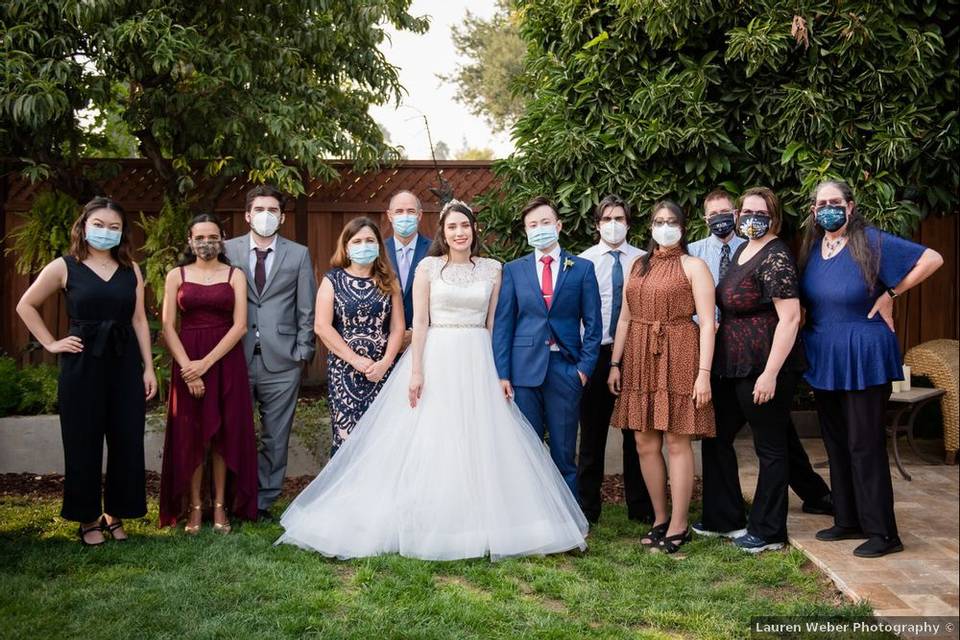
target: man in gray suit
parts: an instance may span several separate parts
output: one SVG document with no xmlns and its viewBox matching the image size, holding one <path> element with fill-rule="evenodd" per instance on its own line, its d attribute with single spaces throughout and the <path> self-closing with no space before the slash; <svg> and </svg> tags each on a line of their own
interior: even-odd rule
<svg viewBox="0 0 960 640">
<path fill-rule="evenodd" d="M 271 520 L 270 507 L 280 494 L 287 464 L 288 444 L 304 364 L 311 361 L 315 353 L 314 302 L 317 286 L 308 248 L 277 235 L 284 218 L 283 209 L 286 197 L 273 186 L 263 185 L 252 189 L 247 193 L 245 219 L 250 225 L 250 233 L 225 242 L 227 257 L 234 266 L 245 270 L 248 284 L 248 330 L 243 340 L 252 394 L 261 419 L 261 443 L 258 460 L 259 491 L 258 510 L 261 519 Z"/>
</svg>

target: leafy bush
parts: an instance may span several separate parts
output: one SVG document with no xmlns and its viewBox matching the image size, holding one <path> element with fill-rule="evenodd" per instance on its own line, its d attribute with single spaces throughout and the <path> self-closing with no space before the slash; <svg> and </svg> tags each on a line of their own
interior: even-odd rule
<svg viewBox="0 0 960 640">
<path fill-rule="evenodd" d="M 62 192 L 54 190 L 45 190 L 36 196 L 28 213 L 24 215 L 25 223 L 11 232 L 12 246 L 6 250 L 7 255 L 13 254 L 17 256 L 16 269 L 20 274 L 30 274 L 38 272 L 48 263 L 67 252 L 70 246 L 72 226 L 81 209 L 75 200 Z"/>
<path fill-rule="evenodd" d="M 0 360 L 0 416 L 13 414 L 30 415 L 57 412 L 58 368 L 50 364 L 30 365 L 19 369 L 14 359 L 4 356 Z"/>
<path fill-rule="evenodd" d="M 788 3 L 773 0 L 694 2 L 686 0 L 517 0 L 517 13 L 527 50 L 521 86 L 527 91 L 526 111 L 511 130 L 517 151 L 495 166 L 502 188 L 480 200 L 484 230 L 501 241 L 488 248 L 499 258 L 511 258 L 524 251 L 516 214 L 529 196 L 542 193 L 556 197 L 564 219 L 568 246 L 575 248 L 593 241 L 591 210 L 606 193 L 617 192 L 637 205 L 642 221 L 654 201 L 668 196 L 692 213 L 708 191 L 722 184 L 735 193 L 755 184 L 768 185 L 781 195 L 791 228 L 806 209 L 809 189 L 822 178 L 841 177 L 851 182 L 866 217 L 887 230 L 906 234 L 924 213 L 951 213 L 958 206 L 958 127 L 956 97 L 958 82 L 958 2 L 892 0 L 888 2 L 804 0 Z"/>
</svg>

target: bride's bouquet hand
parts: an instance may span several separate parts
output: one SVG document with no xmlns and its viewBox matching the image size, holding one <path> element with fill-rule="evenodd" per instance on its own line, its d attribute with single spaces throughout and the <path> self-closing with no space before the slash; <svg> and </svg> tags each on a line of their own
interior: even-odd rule
<svg viewBox="0 0 960 640">
<path fill-rule="evenodd" d="M 408 395 L 411 408 L 415 408 L 419 399 L 421 397 L 423 385 L 423 375 L 420 373 L 412 373 L 410 379 L 408 391 Z"/>
</svg>

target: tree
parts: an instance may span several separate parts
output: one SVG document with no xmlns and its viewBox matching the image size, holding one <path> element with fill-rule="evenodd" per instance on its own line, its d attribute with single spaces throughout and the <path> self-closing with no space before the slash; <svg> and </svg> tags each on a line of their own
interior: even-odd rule
<svg viewBox="0 0 960 640">
<path fill-rule="evenodd" d="M 175 219 L 147 230 L 172 234 L 148 234 L 148 256 L 180 241 L 183 224 L 191 211 L 211 210 L 227 184 L 239 175 L 255 182 L 272 182 L 293 195 L 303 192 L 301 171 L 330 180 L 338 175 L 323 159 L 343 157 L 355 161 L 361 168 L 378 163 L 387 149 L 380 129 L 368 113 L 368 106 L 399 100 L 402 90 L 396 70 L 378 49 L 385 36 L 384 25 L 421 33 L 428 23 L 407 13 L 412 0 L 361 0 L 344 4 L 313 0 L 244 0 L 230 3 L 169 0 L 78 2 L 71 0 L 10 0 L 0 5 L 0 32 L 4 33 L 0 64 L 0 155 L 22 159 L 16 168 L 37 179 L 49 179 L 53 186 L 82 202 L 101 190 L 94 179 L 83 174 L 77 161 L 84 151 L 110 142 L 78 121 L 81 110 L 91 109 L 118 119 L 134 137 L 140 154 L 149 160 L 161 180 L 169 206 L 163 210 Z"/>
<path fill-rule="evenodd" d="M 448 144 L 442 140 L 439 140 L 433 147 L 433 155 L 436 160 L 445 160 L 449 159 L 451 152 Z"/>
<path fill-rule="evenodd" d="M 957 124 L 958 49 L 957 2 L 799 0 L 795 2 L 724 0 L 709 2 L 621 0 L 599 3 L 583 0 L 518 1 L 521 34 L 529 49 L 524 65 L 532 99 L 513 129 L 516 153 L 495 165 L 501 187 L 483 200 L 482 223 L 498 239 L 494 252 L 505 259 L 521 252 L 516 216 L 520 204 L 532 194 L 545 193 L 557 199 L 572 247 L 592 241 L 591 209 L 606 193 L 617 192 L 631 200 L 644 215 L 655 200 L 669 196 L 693 213 L 707 191 L 721 184 L 734 192 L 761 183 L 779 192 L 792 225 L 806 209 L 809 190 L 820 179 L 839 176 L 850 181 L 868 218 L 885 229 L 906 233 L 923 214 L 955 211 L 958 205 Z"/>
<path fill-rule="evenodd" d="M 465 136 L 462 136 L 461 145 L 455 155 L 455 160 L 470 160 L 474 161 L 483 160 L 492 160 L 494 157 L 494 151 L 489 148 L 475 148 L 470 146 Z"/>
<path fill-rule="evenodd" d="M 518 16 L 511 10 L 509 0 L 497 0 L 498 10 L 490 20 L 484 20 L 467 11 L 463 26 L 453 28 L 453 40 L 458 53 L 470 62 L 458 65 L 454 73 L 448 76 L 441 76 L 444 80 L 456 83 L 458 87 L 457 100 L 468 106 L 473 114 L 484 118 L 495 131 L 502 131 L 510 128 L 523 111 L 526 95 L 521 83 L 523 67 L 522 63 L 526 47 L 518 32 Z"/>
</svg>

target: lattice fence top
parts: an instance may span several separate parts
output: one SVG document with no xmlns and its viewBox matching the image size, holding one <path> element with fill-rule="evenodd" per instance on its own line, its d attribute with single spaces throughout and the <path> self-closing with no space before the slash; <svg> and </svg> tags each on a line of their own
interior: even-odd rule
<svg viewBox="0 0 960 640">
<path fill-rule="evenodd" d="M 312 178 L 306 188 L 307 212 L 342 211 L 371 212 L 384 211 L 392 194 L 401 189 L 410 190 L 420 198 L 426 212 L 438 212 L 440 207 L 438 199 L 429 189 L 441 185 L 437 170 L 451 186 L 456 197 L 469 202 L 495 182 L 489 161 L 440 161 L 436 166 L 430 161 L 405 161 L 396 165 L 362 173 L 355 171 L 349 162 L 331 161 L 331 165 L 340 175 L 340 180 L 326 182 Z M 83 162 L 87 171 L 102 178 L 96 181 L 103 185 L 105 193 L 131 211 L 157 211 L 161 208 L 164 184 L 149 160 L 142 159 L 91 159 Z M 29 209 L 36 194 L 46 186 L 35 184 L 18 175 L 10 181 L 5 207 L 7 211 L 21 212 Z M 254 185 L 239 176 L 228 184 L 218 201 L 215 212 L 235 212 L 244 210 L 246 192 Z M 202 192 L 204 179 L 199 163 L 193 177 Z"/>
</svg>

